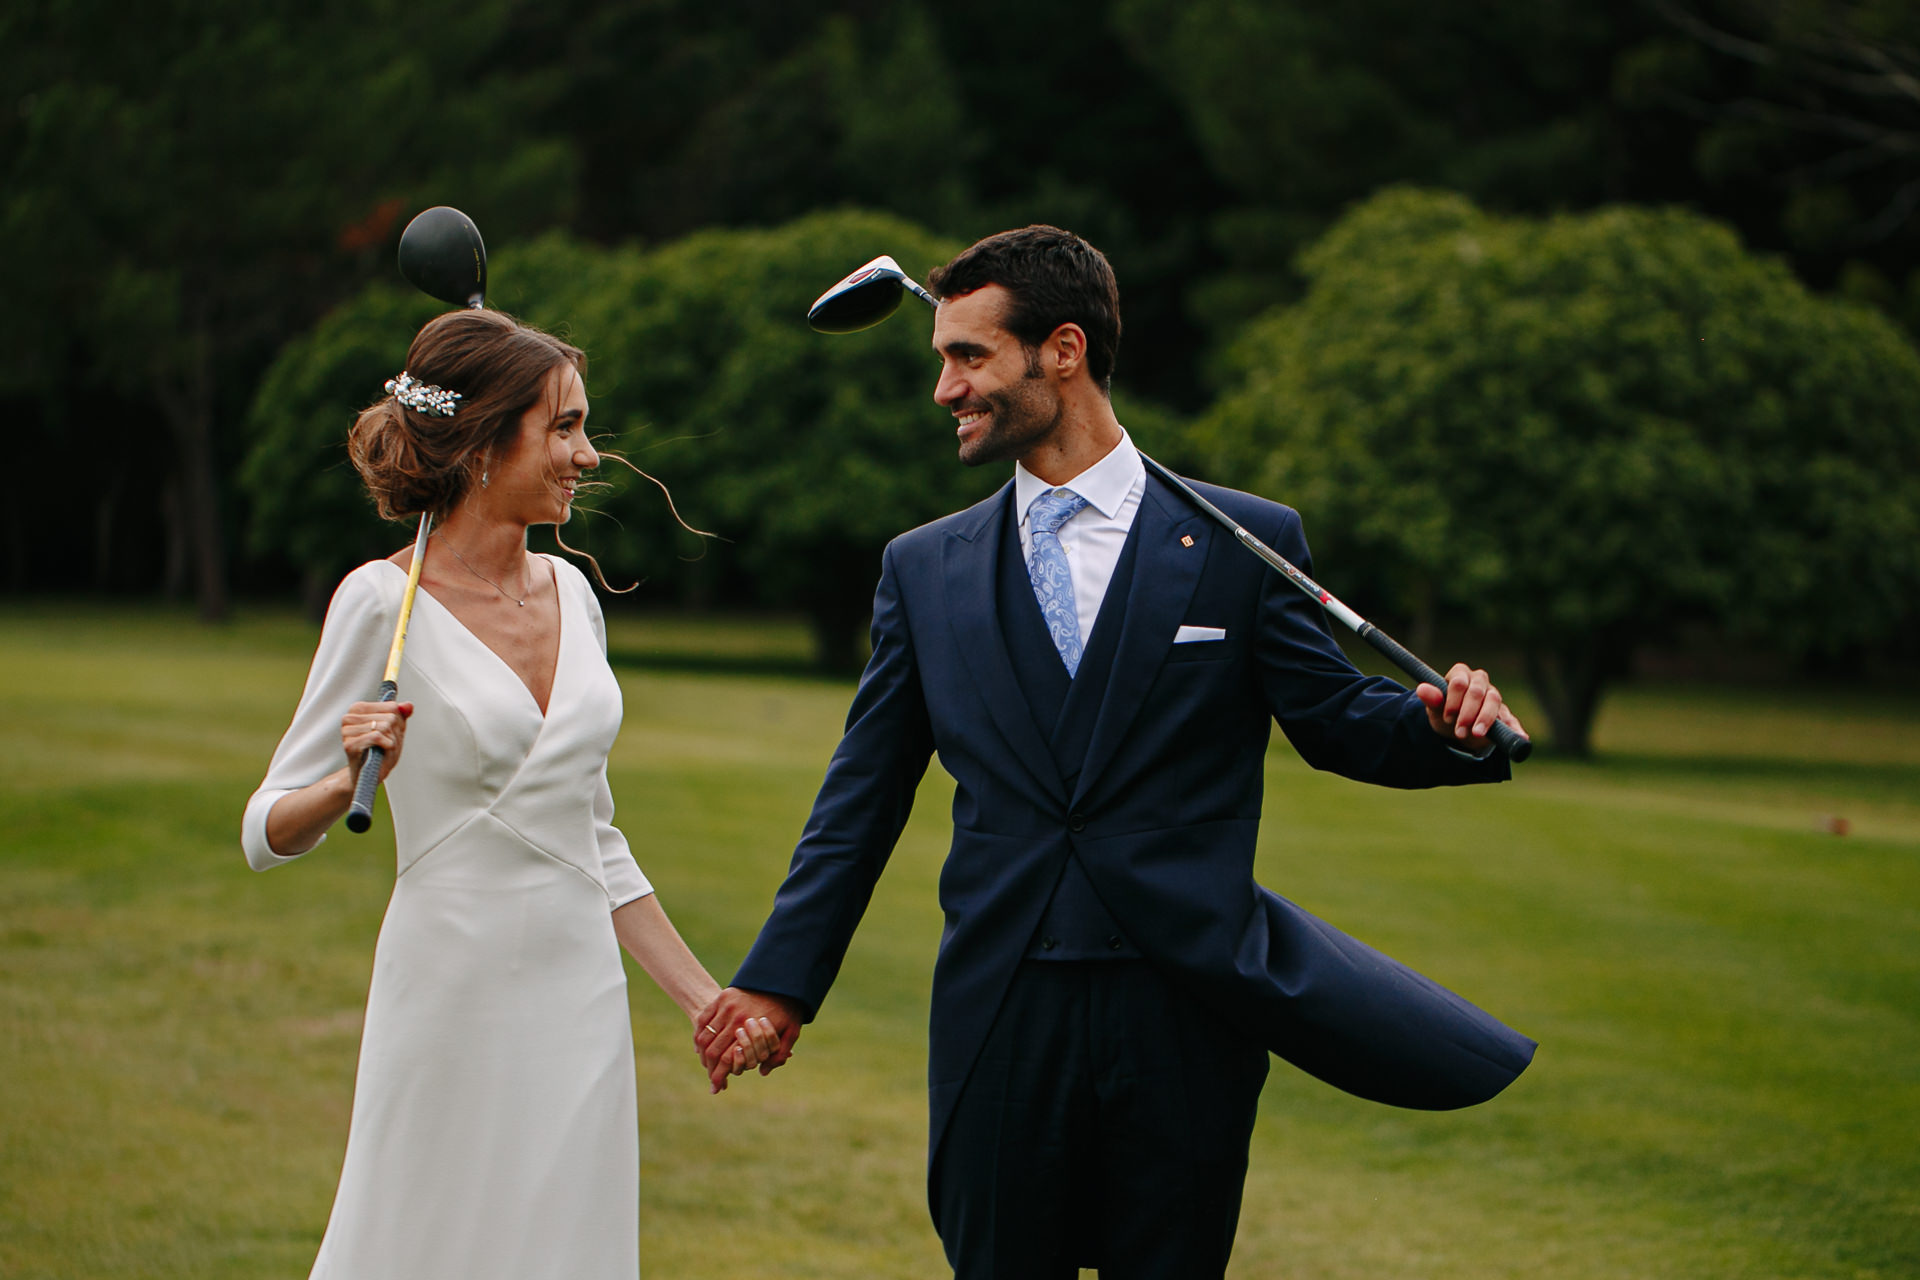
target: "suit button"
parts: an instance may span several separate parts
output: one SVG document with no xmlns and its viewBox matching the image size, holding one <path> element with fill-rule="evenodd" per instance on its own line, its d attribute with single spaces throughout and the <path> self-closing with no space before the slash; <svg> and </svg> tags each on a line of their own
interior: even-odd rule
<svg viewBox="0 0 1920 1280">
<path fill-rule="evenodd" d="M 1121 950 L 1123 946 L 1123 939 L 1117 935 L 1108 937 L 1107 944 L 1110 949 L 1116 951 Z"/>
<path fill-rule="evenodd" d="M 1083 831 L 1086 825 L 1085 816 L 1081 813 L 1075 812 L 1070 815 L 1068 822 L 1069 830 L 1076 833 Z"/>
<path fill-rule="evenodd" d="M 1043 950 L 1050 951 L 1054 949 L 1059 945 L 1057 937 L 1047 936 L 1042 938 L 1041 945 Z"/>
</svg>

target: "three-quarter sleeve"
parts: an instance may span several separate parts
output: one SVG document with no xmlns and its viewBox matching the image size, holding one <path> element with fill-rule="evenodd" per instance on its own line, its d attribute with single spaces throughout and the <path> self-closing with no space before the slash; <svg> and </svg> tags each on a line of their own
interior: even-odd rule
<svg viewBox="0 0 1920 1280">
<path fill-rule="evenodd" d="M 624 834 L 613 824 L 614 803 L 604 766 L 596 788 L 593 807 L 594 825 L 602 869 L 602 879 L 609 897 L 610 907 L 615 908 L 652 893 L 653 888 L 638 866 Z"/>
<path fill-rule="evenodd" d="M 267 818 L 274 804 L 284 795 L 316 783 L 346 764 L 340 736 L 341 718 L 350 704 L 376 697 L 393 631 L 399 593 L 382 584 L 387 571 L 381 562 L 372 562 L 350 573 L 335 590 L 298 707 L 270 762 L 266 777 L 247 803 L 242 823 L 242 844 L 249 866 L 260 872 L 288 862 L 301 855 L 280 856 L 271 849 L 267 837 Z"/>
<path fill-rule="evenodd" d="M 614 804 L 606 770 L 603 765 L 598 781 L 593 802 L 594 827 L 602 869 L 602 878 L 613 909 L 651 893 L 653 888 L 638 866 L 625 836 L 613 823 Z M 576 568 L 547 557 L 573 574 L 584 596 L 586 610 L 603 658 L 607 649 L 604 616 L 591 588 Z"/>
</svg>

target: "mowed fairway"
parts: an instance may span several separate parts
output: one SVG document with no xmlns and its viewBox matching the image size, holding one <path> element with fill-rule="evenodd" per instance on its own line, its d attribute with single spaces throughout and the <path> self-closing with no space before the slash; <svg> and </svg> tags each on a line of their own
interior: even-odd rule
<svg viewBox="0 0 1920 1280">
<path fill-rule="evenodd" d="M 1277 1062 L 1262 1102 L 1234 1275 L 1312 1278 L 1912 1277 L 1920 1274 L 1920 733 L 1920 696 L 1665 687 L 1626 690 L 1607 705 L 1595 766 L 1536 759 L 1511 786 L 1390 794 L 1311 773 L 1275 735 L 1260 872 L 1264 882 L 1470 997 L 1542 1042 L 1534 1068 L 1494 1104 L 1454 1115 L 1398 1112 L 1349 1099 Z M 392 869 L 391 834 L 335 835 L 317 855 L 264 876 L 245 869 L 237 820 L 298 695 L 315 630 L 281 615 L 210 630 L 160 613 L 16 611 L 0 619 L 0 1277 L 243 1277 L 303 1277 L 322 1234 L 346 1132 L 361 1005 Z M 631 968 L 642 1134 L 642 1257 L 649 1280 L 734 1276 L 927 1277 L 945 1273 L 924 1207 L 924 1029 L 949 785 L 936 766 L 831 998 L 788 1069 L 709 1098 L 678 1011 Z M 851 686 L 792 678 L 626 668 L 626 726 L 612 762 L 619 821 L 688 941 L 724 981 L 764 915 L 839 729 Z M 617 625 L 616 650 L 788 654 L 791 632 Z"/>
</svg>

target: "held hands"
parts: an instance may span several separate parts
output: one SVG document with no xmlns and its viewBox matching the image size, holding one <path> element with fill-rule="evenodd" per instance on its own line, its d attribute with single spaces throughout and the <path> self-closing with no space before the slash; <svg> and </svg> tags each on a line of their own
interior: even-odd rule
<svg viewBox="0 0 1920 1280">
<path fill-rule="evenodd" d="M 357 779 L 366 753 L 370 747 L 377 746 L 385 752 L 380 780 L 384 781 L 398 762 L 404 738 L 407 718 L 413 713 L 414 705 L 410 702 L 355 702 L 342 718 L 342 743 L 347 756 L 350 777 Z"/>
<path fill-rule="evenodd" d="M 793 1002 L 782 997 L 728 987 L 695 1020 L 695 1046 L 709 1075 L 713 1094 L 726 1090 L 728 1078 L 756 1065 L 764 1076 L 789 1060 L 802 1026 L 802 1010 Z M 742 1034 L 750 1034 L 753 1054 L 742 1054 Z"/>
<path fill-rule="evenodd" d="M 735 1027 L 731 1039 L 713 1035 L 711 1042 L 716 1051 L 725 1045 L 713 1070 L 718 1080 L 710 1092 L 717 1093 L 725 1089 L 727 1077 L 741 1075 L 757 1065 L 764 1072 L 771 1069 L 768 1064 L 780 1050 L 780 1036 L 769 1019 L 764 1017 L 751 1017 Z M 707 1035 L 702 1022 L 699 1035 Z"/>
<path fill-rule="evenodd" d="M 1430 723 L 1435 733 L 1450 740 L 1458 749 L 1482 756 L 1492 748 L 1485 735 L 1496 721 L 1504 722 L 1517 732 L 1525 734 L 1523 726 L 1507 707 L 1501 694 L 1492 684 L 1485 670 L 1468 668 L 1464 663 L 1456 663 L 1447 674 L 1447 689 L 1443 691 L 1425 683 L 1415 686 L 1415 692 L 1425 706 Z"/>
</svg>

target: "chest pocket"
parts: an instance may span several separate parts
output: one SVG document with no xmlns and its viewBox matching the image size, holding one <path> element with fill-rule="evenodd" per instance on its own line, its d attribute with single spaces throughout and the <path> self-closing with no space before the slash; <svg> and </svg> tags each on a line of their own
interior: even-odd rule
<svg viewBox="0 0 1920 1280">
<path fill-rule="evenodd" d="M 1167 665 L 1223 661 L 1233 656 L 1235 650 L 1226 638 L 1184 642 L 1170 645 L 1166 661 Z"/>
</svg>

